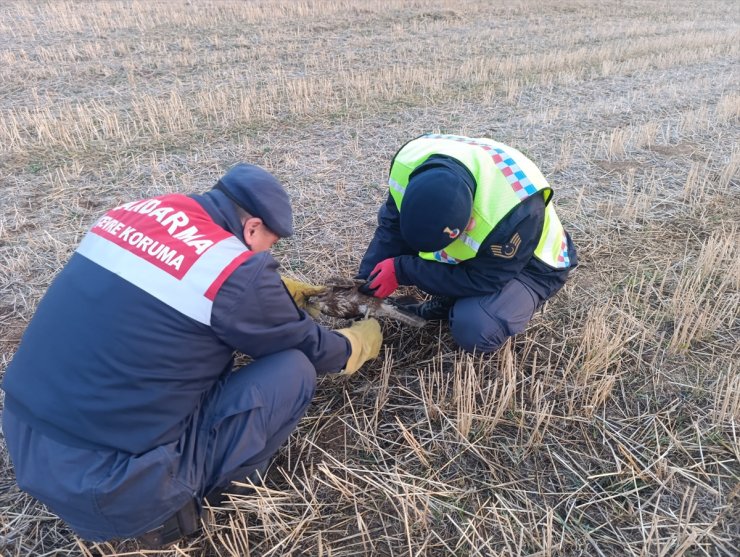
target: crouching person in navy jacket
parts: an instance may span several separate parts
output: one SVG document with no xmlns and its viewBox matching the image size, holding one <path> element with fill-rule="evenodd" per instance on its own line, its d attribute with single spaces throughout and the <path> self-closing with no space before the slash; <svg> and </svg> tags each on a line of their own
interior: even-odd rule
<svg viewBox="0 0 740 557">
<path fill-rule="evenodd" d="M 292 235 L 292 212 L 287 194 L 275 177 L 259 167 L 240 163 L 223 176 L 213 189 L 202 195 L 168 195 L 127 203 L 107 212 L 93 226 L 42 299 L 4 378 L 5 403 L 3 429 L 19 487 L 37 498 L 68 523 L 77 534 L 91 541 L 137 537 L 147 546 L 164 546 L 198 529 L 203 499 L 216 500 L 233 482 L 260 474 L 303 416 L 313 396 L 317 373 L 352 373 L 378 353 L 382 339 L 377 321 L 365 320 L 335 332 L 317 325 L 304 310 L 307 297 L 318 288 L 281 277 L 269 249 L 279 238 Z M 235 350 L 251 356 L 254 362 L 232 371 Z"/>
<path fill-rule="evenodd" d="M 517 150 L 489 139 L 430 134 L 408 142 L 396 153 L 390 169 L 388 201 L 380 208 L 376 232 L 360 264 L 358 278 L 369 279 L 365 291 L 379 297 L 387 297 L 400 285 L 412 285 L 434 296 L 430 300 L 408 307 L 429 320 L 449 320 L 453 338 L 465 351 L 494 352 L 511 336 L 523 331 L 539 305 L 558 292 L 577 263 L 576 252 L 570 237 L 563 228 L 551 202 L 553 192 L 543 175 L 532 162 Z"/>
</svg>

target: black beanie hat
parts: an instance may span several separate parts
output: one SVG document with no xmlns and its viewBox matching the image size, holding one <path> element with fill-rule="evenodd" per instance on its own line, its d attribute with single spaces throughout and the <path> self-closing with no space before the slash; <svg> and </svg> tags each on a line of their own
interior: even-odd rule
<svg viewBox="0 0 740 557">
<path fill-rule="evenodd" d="M 475 182 L 469 171 L 459 161 L 443 156 L 435 156 L 422 163 L 412 172 L 402 200 L 400 212 L 400 228 L 403 239 L 412 249 L 424 252 L 432 252 L 440 250 L 452 243 L 465 229 L 472 215 Z"/>
<path fill-rule="evenodd" d="M 287 237 L 293 235 L 292 210 L 287 193 L 276 177 L 260 167 L 254 165 L 242 163 L 231 168 L 218 182 L 214 187 L 224 193 L 230 200 L 253 216 L 261 219 L 267 227 L 280 237 Z"/>
</svg>

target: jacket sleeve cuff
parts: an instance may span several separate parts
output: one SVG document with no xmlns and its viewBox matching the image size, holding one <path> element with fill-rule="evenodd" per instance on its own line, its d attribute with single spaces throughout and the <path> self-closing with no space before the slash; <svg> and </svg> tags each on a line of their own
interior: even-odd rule
<svg viewBox="0 0 740 557">
<path fill-rule="evenodd" d="M 394 262 L 394 268 L 396 276 L 396 280 L 399 286 L 406 286 L 413 285 L 413 282 L 409 280 L 409 279 L 405 272 L 403 263 L 406 258 L 416 256 L 398 256 L 393 258 Z"/>
</svg>

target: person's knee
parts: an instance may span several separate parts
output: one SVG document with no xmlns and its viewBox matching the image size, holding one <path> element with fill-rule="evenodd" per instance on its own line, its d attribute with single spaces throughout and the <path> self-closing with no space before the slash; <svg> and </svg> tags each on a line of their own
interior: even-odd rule
<svg viewBox="0 0 740 557">
<path fill-rule="evenodd" d="M 511 337 L 524 331 L 536 308 L 536 296 L 523 284 L 514 280 L 509 283 L 499 292 L 489 296 L 465 298 L 458 300 L 451 313 L 451 327 L 453 338 L 464 350 L 485 353 L 496 351 Z"/>
<path fill-rule="evenodd" d="M 497 350 L 502 346 L 509 336 L 503 326 L 495 319 L 491 318 L 484 329 L 481 325 L 480 321 L 461 319 L 455 319 L 451 321 L 451 332 L 454 340 L 462 349 L 468 352 L 485 353 L 493 352 Z"/>
<path fill-rule="evenodd" d="M 315 393 L 317 378 L 315 367 L 304 353 L 299 350 L 291 349 L 281 353 L 282 358 L 276 371 L 275 383 L 283 389 L 292 390 L 295 394 L 296 398 L 303 400 L 306 406 L 310 403 Z"/>
<path fill-rule="evenodd" d="M 237 371 L 229 380 L 230 385 L 222 392 L 222 397 L 240 397 L 239 392 L 251 392 L 255 387 L 260 394 L 261 406 L 269 408 L 283 408 L 283 414 L 293 416 L 300 415 L 310 403 L 314 395 L 317 381 L 315 367 L 304 353 L 294 348 L 263 357 Z M 227 402 L 225 404 L 235 404 Z"/>
</svg>

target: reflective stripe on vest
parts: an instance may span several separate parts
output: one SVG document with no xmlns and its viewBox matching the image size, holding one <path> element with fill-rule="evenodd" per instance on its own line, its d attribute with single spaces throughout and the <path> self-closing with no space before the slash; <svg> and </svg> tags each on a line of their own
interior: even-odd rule
<svg viewBox="0 0 740 557">
<path fill-rule="evenodd" d="M 203 324 L 210 325 L 212 305 L 217 292 L 233 271 L 254 253 L 233 235 L 214 223 L 204 209 L 195 201 L 183 195 L 175 194 L 125 204 L 106 213 L 90 230 L 77 248 L 78 253 L 143 290 L 177 311 Z"/>
<path fill-rule="evenodd" d="M 420 252 L 420 257 L 445 263 L 454 264 L 475 257 L 482 243 L 499 222 L 509 214 L 521 201 L 542 190 L 547 207 L 544 229 L 534 256 L 553 267 L 565 267 L 569 265 L 564 231 L 554 209 L 549 202 L 552 197 L 552 189 L 536 165 L 520 152 L 513 148 L 486 138 L 471 138 L 451 135 L 429 134 L 411 141 L 402 147 L 396 155 L 392 164 L 389 180 L 390 191 L 400 211 L 404 194 L 411 172 L 431 156 L 437 154 L 449 156 L 459 161 L 471 172 L 477 183 L 471 223 L 459 238 L 443 250 L 434 253 Z"/>
<path fill-rule="evenodd" d="M 565 268 L 570 267 L 570 262 L 567 241 L 563 227 L 552 205 L 548 205 L 545 212 L 545 219 L 542 234 L 538 245 L 535 251 L 535 256 L 542 261 L 555 268 Z"/>
</svg>

